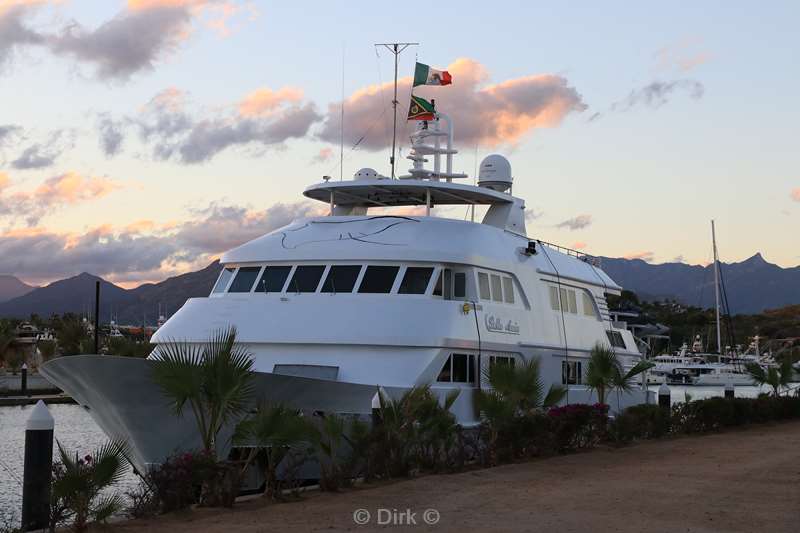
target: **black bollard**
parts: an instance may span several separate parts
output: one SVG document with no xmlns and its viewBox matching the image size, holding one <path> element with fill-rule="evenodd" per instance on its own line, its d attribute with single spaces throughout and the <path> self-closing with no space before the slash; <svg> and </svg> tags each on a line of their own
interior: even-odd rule
<svg viewBox="0 0 800 533">
<path fill-rule="evenodd" d="M 374 395 L 371 404 L 372 421 L 373 427 L 378 427 L 381 423 L 381 410 L 380 391 Z"/>
<path fill-rule="evenodd" d="M 724 397 L 727 399 L 731 399 L 735 397 L 735 388 L 733 384 L 732 383 L 728 383 L 725 387 L 724 392 Z"/>
<path fill-rule="evenodd" d="M 671 392 L 669 388 L 666 384 L 662 384 L 658 390 L 658 404 L 660 408 L 667 409 L 671 409 Z"/>
<path fill-rule="evenodd" d="M 23 363 L 21 370 L 21 393 L 22 397 L 27 395 L 27 373 L 28 371 L 27 364 Z"/>
<path fill-rule="evenodd" d="M 40 400 L 33 409 L 26 425 L 24 460 L 22 515 L 22 531 L 43 529 L 48 526 L 49 518 L 54 424 L 54 420 L 44 402 Z"/>
</svg>

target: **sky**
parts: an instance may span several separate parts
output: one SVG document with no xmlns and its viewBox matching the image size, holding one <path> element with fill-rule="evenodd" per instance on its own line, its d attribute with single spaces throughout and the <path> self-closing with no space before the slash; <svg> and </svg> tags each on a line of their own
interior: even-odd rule
<svg viewBox="0 0 800 533">
<path fill-rule="evenodd" d="M 344 101 L 344 177 L 365 166 L 390 174 L 392 55 L 374 42 L 419 42 L 399 57 L 400 171 L 405 170 L 409 130 L 404 118 L 415 60 L 452 73 L 453 85 L 418 90 L 455 119 L 456 169 L 473 175 L 478 162 L 489 153 L 501 153 L 512 162 L 515 195 L 526 199 L 528 235 L 600 256 L 637 257 L 653 262 L 707 263 L 711 259 L 710 220 L 715 218 L 721 259 L 731 263 L 761 252 L 766 260 L 786 267 L 800 264 L 800 152 L 798 146 L 800 71 L 798 64 L 800 5 L 795 2 L 690 2 L 675 3 L 494 1 L 490 7 L 443 0 L 390 10 L 381 2 L 285 2 L 218 0 L 0 0 L 0 270 L 36 285 L 87 271 L 127 287 L 200 268 L 232 247 L 301 217 L 325 212 L 326 206 L 303 198 L 302 191 L 326 175 L 339 177 L 340 115 Z M 436 214 L 463 217 L 461 209 Z"/>
</svg>

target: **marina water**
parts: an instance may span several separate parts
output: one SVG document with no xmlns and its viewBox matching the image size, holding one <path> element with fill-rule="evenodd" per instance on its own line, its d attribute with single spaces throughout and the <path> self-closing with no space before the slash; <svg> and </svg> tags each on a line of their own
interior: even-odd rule
<svg viewBox="0 0 800 533">
<path fill-rule="evenodd" d="M 19 521 L 21 512 L 25 432 L 26 422 L 34 405 L 19 407 L 0 407 L 0 525 L 7 520 Z M 50 405 L 48 407 L 55 420 L 54 438 L 61 442 L 68 451 L 73 453 L 77 452 L 81 455 L 92 454 L 94 449 L 108 439 L 83 408 L 77 405 Z M 138 479 L 129 468 L 123 480 L 116 488 L 121 494 L 137 485 Z M 57 449 L 54 442 L 54 461 L 58 458 Z"/>
</svg>

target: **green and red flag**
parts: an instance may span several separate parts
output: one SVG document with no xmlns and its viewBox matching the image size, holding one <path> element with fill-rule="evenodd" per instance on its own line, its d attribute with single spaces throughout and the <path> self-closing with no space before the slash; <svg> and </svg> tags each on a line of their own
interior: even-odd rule
<svg viewBox="0 0 800 533">
<path fill-rule="evenodd" d="M 435 120 L 435 110 L 433 104 L 420 97 L 414 96 L 412 93 L 407 120 Z"/>
<path fill-rule="evenodd" d="M 448 85 L 452 83 L 452 78 L 449 72 L 440 70 L 434 69 L 427 65 L 416 62 L 413 86 L 415 87 L 421 85 Z"/>
</svg>

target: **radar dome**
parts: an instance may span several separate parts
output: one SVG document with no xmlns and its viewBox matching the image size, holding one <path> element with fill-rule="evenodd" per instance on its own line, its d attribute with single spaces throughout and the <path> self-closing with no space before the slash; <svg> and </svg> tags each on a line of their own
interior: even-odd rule
<svg viewBox="0 0 800 533">
<path fill-rule="evenodd" d="M 504 157 L 498 154 L 492 154 L 483 159 L 480 165 L 478 180 L 478 185 L 487 188 L 500 192 L 504 192 L 510 189 L 513 181 L 511 171 L 511 166 L 508 160 Z"/>
<path fill-rule="evenodd" d="M 359 170 L 354 174 L 354 180 L 374 179 L 379 177 L 377 171 L 371 168 L 363 168 Z"/>
</svg>

